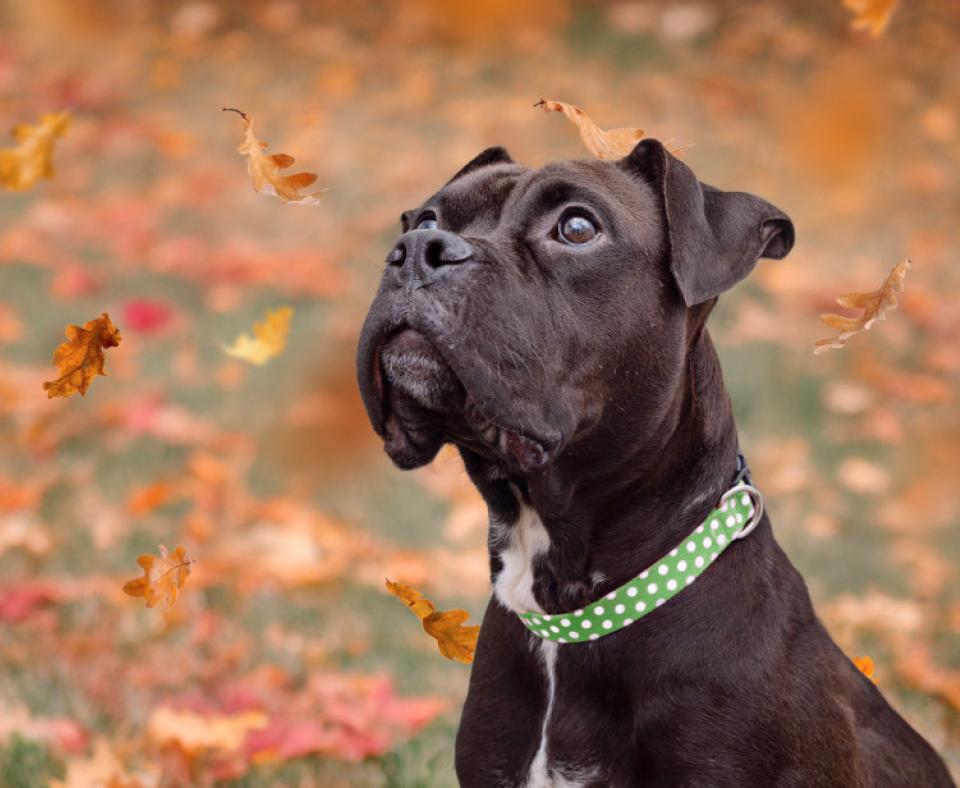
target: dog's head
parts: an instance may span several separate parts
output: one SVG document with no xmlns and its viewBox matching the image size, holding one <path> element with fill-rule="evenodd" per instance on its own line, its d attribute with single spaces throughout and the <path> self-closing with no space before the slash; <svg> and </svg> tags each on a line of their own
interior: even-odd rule
<svg viewBox="0 0 960 788">
<path fill-rule="evenodd" d="M 616 162 L 569 161 L 532 169 L 515 164 L 503 148 L 489 148 L 464 167 L 440 191 L 402 217 L 403 234 L 388 255 L 382 282 L 363 327 L 358 354 L 358 375 L 363 401 L 391 459 L 403 469 L 429 463 L 444 442 L 453 441 L 510 474 L 535 472 L 563 457 L 592 458 L 603 443 L 610 447 L 623 435 L 656 429 L 674 399 L 691 340 L 692 314 L 706 314 L 717 295 L 747 275 L 760 257 L 783 258 L 793 245 L 794 229 L 788 217 L 766 201 L 747 193 L 722 191 L 700 183 L 691 170 L 655 140 L 644 140 L 625 158 Z"/>
</svg>

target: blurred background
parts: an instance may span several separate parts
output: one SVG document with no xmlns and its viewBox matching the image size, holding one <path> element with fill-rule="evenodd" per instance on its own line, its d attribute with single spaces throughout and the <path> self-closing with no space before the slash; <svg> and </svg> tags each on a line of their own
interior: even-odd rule
<svg viewBox="0 0 960 788">
<path fill-rule="evenodd" d="M 401 473 L 384 458 L 355 392 L 352 352 L 402 210 L 415 206 L 483 147 L 503 143 L 525 165 L 586 156 L 573 125 L 532 107 L 540 97 L 577 103 L 605 127 L 642 126 L 648 135 L 685 145 L 684 158 L 707 183 L 759 193 L 792 215 L 799 243 L 785 261 L 762 261 L 752 277 L 723 298 L 711 320 L 747 453 L 782 544 L 805 575 L 823 620 L 847 654 L 872 656 L 882 692 L 960 771 L 960 416 L 956 405 L 960 378 L 960 5 L 934 1 L 849 0 L 864 12 L 892 10 L 887 29 L 852 30 L 857 14 L 840 0 L 639 2 L 382 0 L 369 3 L 0 0 L 0 126 L 35 122 L 43 112 L 70 110 L 73 123 L 54 151 L 56 175 L 25 192 L 0 192 L 0 786 L 99 786 L 451 786 L 454 733 L 470 667 L 445 660 L 403 605 L 382 590 L 385 576 L 414 584 L 443 608 L 464 606 L 478 622 L 488 596 L 485 511 L 451 451 L 423 472 Z M 41 386 L 67 323 L 83 324 L 107 310 L 124 335 L 85 398 L 47 400 Z M 252 190 L 241 155 L 242 124 L 222 106 L 240 107 L 255 119 L 258 136 L 320 176 L 322 207 L 289 206 Z M 913 258 L 899 311 L 841 349 L 813 356 L 813 340 L 831 334 L 817 319 L 839 293 L 876 288 L 896 262 Z M 197 561 L 177 604 L 167 614 L 121 594 L 123 582 L 139 574 L 136 556 L 182 544 Z M 273 307 L 294 307 L 288 348 L 262 368 L 226 356 L 221 348 Z"/>
</svg>

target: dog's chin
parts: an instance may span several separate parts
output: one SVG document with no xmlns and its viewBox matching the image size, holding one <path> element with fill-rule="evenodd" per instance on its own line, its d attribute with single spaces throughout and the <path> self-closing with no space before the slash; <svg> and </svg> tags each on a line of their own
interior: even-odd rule
<svg viewBox="0 0 960 788">
<path fill-rule="evenodd" d="M 515 470 L 526 472 L 537 470 L 548 462 L 549 452 L 540 441 L 500 426 L 479 410 L 452 368 L 425 335 L 410 328 L 403 328 L 387 337 L 376 349 L 372 363 L 373 386 L 382 412 L 382 434 L 386 453 L 397 466 L 404 469 L 416 468 L 431 462 L 445 442 L 451 441 Z"/>
<path fill-rule="evenodd" d="M 431 343 L 419 332 L 406 328 L 390 336 L 378 349 L 375 355 L 373 375 L 383 411 L 383 434 L 385 450 L 395 464 L 404 469 L 419 467 L 430 462 L 444 443 L 449 417 L 463 409 L 464 391 L 453 372 Z"/>
</svg>

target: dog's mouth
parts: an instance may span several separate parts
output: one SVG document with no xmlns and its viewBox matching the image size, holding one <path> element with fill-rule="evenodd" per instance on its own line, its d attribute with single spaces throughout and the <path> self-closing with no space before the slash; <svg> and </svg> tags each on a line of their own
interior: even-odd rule
<svg viewBox="0 0 960 788">
<path fill-rule="evenodd" d="M 432 461 L 445 441 L 453 441 L 491 459 L 503 460 L 514 470 L 529 472 L 546 465 L 551 453 L 548 442 L 502 425 L 481 409 L 450 363 L 425 334 L 409 326 L 401 326 L 388 333 L 373 349 L 369 362 L 369 384 L 376 403 L 365 397 L 369 411 L 374 403 L 380 412 L 370 411 L 375 427 L 384 439 L 385 451 L 397 465 L 403 468 L 418 467 Z"/>
</svg>

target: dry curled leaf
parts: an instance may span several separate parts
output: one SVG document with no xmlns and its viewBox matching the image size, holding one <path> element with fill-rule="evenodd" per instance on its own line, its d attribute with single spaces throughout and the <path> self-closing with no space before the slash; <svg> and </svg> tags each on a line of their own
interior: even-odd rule
<svg viewBox="0 0 960 788">
<path fill-rule="evenodd" d="M 545 112 L 561 112 L 578 127 L 582 141 L 592 155 L 599 159 L 606 160 L 618 159 L 629 154 L 644 135 L 643 128 L 620 128 L 603 130 L 579 107 L 564 102 L 542 99 L 534 106 L 542 107 Z"/>
<path fill-rule="evenodd" d="M 264 320 L 253 325 L 253 337 L 245 333 L 237 337 L 232 344 L 223 348 L 228 355 L 256 365 L 262 365 L 282 352 L 285 347 L 293 311 L 291 307 L 281 307 L 274 310 L 268 310 Z"/>
<path fill-rule="evenodd" d="M 320 192 L 301 194 L 300 190 L 309 186 L 317 180 L 317 174 L 305 172 L 283 175 L 280 171 L 289 167 L 295 162 L 294 157 L 281 153 L 265 155 L 262 150 L 267 147 L 267 143 L 257 139 L 253 130 L 252 119 L 239 110 L 224 107 L 224 111 L 231 111 L 239 114 L 243 123 L 245 135 L 243 142 L 237 149 L 239 153 L 247 157 L 247 168 L 255 190 L 261 193 L 274 195 L 286 203 L 302 205 L 320 205 Z"/>
<path fill-rule="evenodd" d="M 7 189 L 16 191 L 25 190 L 31 187 L 42 178 L 52 178 L 54 174 L 52 159 L 55 140 L 67 131 L 71 115 L 67 112 L 42 114 L 38 125 L 19 124 L 13 128 L 12 135 L 19 143 L 16 147 L 0 150 L 0 185 Z"/>
<path fill-rule="evenodd" d="M 878 38 L 884 33 L 897 6 L 899 0 L 843 0 L 843 6 L 855 15 L 850 25 L 853 30 L 866 30 L 872 38 Z"/>
<path fill-rule="evenodd" d="M 60 345 L 54 353 L 52 363 L 57 366 L 61 374 L 56 380 L 44 382 L 43 387 L 49 398 L 58 397 L 69 397 L 76 393 L 85 394 L 93 378 L 97 375 L 106 376 L 104 349 L 119 346 L 121 339 L 120 332 L 112 323 L 107 312 L 101 316 L 84 324 L 82 328 L 76 325 L 69 325 L 64 332 L 68 340 Z"/>
<path fill-rule="evenodd" d="M 432 602 L 424 597 L 415 589 L 405 584 L 386 580 L 386 589 L 402 600 L 415 615 L 420 618 L 424 629 L 430 636 L 436 639 L 440 653 L 447 658 L 468 664 L 472 662 L 480 627 L 463 625 L 470 615 L 465 610 L 437 611 Z"/>
<path fill-rule="evenodd" d="M 905 277 L 911 266 L 910 259 L 905 259 L 894 267 L 879 289 L 863 293 L 856 292 L 842 295 L 837 298 L 838 305 L 852 309 L 863 309 L 863 315 L 854 318 L 832 313 L 820 315 L 823 323 L 839 332 L 836 336 L 817 340 L 815 344 L 815 353 L 821 353 L 830 348 L 842 348 L 849 338 L 860 331 L 869 330 L 874 322 L 885 319 L 887 311 L 897 308 L 897 295 L 902 291 Z"/>
<path fill-rule="evenodd" d="M 148 554 L 140 555 L 137 560 L 143 570 L 143 576 L 127 582 L 123 587 L 123 592 L 131 596 L 144 598 L 147 607 L 153 607 L 159 602 L 163 602 L 163 609 L 168 610 L 176 601 L 179 590 L 183 587 L 190 572 L 193 561 L 187 557 L 184 546 L 180 546 L 171 554 L 164 545 L 159 545 L 159 556 Z"/>
<path fill-rule="evenodd" d="M 854 664 L 866 677 L 875 682 L 874 673 L 875 675 L 875 664 L 871 657 L 867 656 L 855 656 L 852 660 Z"/>
</svg>

